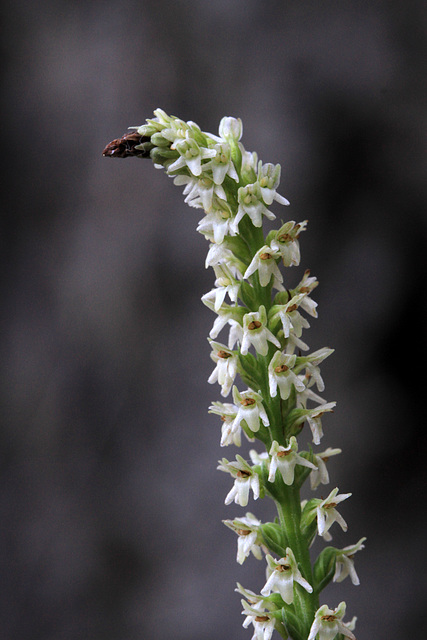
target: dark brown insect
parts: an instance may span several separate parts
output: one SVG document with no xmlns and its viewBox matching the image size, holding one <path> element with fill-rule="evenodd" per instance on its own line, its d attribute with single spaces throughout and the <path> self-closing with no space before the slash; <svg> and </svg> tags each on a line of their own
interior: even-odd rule
<svg viewBox="0 0 427 640">
<path fill-rule="evenodd" d="M 133 132 L 123 134 L 123 136 L 110 142 L 105 148 L 101 154 L 106 157 L 123 158 L 132 156 L 135 157 L 149 157 L 152 146 L 150 142 L 150 138 L 146 136 L 142 136 L 136 131 L 131 131 Z M 144 149 L 136 149 L 134 148 L 139 145 L 144 145 Z"/>
</svg>

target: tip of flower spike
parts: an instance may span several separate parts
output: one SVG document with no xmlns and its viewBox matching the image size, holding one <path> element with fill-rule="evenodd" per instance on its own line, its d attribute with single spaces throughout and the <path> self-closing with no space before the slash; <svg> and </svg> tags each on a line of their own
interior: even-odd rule
<svg viewBox="0 0 427 640">
<path fill-rule="evenodd" d="M 146 136 L 141 136 L 137 131 L 133 131 L 124 134 L 119 138 L 112 141 L 105 147 L 102 153 L 103 157 L 125 158 L 130 156 L 145 157 L 150 157 L 150 150 L 146 143 L 150 143 L 150 138 Z M 144 146 L 139 149 L 135 148 L 140 145 Z"/>
<path fill-rule="evenodd" d="M 230 139 L 237 141 L 242 137 L 243 129 L 242 121 L 240 118 L 236 118 L 228 116 L 222 118 L 219 126 L 219 136 L 225 140 Z"/>
</svg>

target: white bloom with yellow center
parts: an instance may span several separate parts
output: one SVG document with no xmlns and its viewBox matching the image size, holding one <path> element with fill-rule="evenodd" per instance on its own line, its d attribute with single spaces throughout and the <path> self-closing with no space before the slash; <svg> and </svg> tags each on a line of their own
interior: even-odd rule
<svg viewBox="0 0 427 640">
<path fill-rule="evenodd" d="M 279 341 L 267 327 L 267 316 L 265 308 L 262 304 L 259 308 L 258 312 L 254 312 L 245 314 L 243 320 L 243 337 L 241 347 L 241 351 L 242 355 L 246 355 L 251 344 L 260 355 L 265 356 L 268 352 L 268 341 L 272 342 L 276 347 L 280 348 L 281 346 Z"/>
<path fill-rule="evenodd" d="M 316 508 L 317 520 L 318 534 L 328 541 L 332 539 L 331 535 L 328 533 L 331 526 L 335 521 L 338 523 L 343 531 L 347 531 L 348 526 L 341 514 L 336 510 L 336 506 L 343 501 L 349 498 L 352 494 L 350 493 L 338 495 L 338 488 L 334 488 L 327 498 L 320 501 Z"/>
<path fill-rule="evenodd" d="M 217 469 L 231 474 L 235 479 L 234 484 L 231 490 L 227 495 L 225 499 L 225 504 L 229 504 L 233 501 L 243 507 L 247 506 L 249 498 L 250 489 L 252 489 L 254 500 L 258 499 L 260 492 L 260 483 L 258 474 L 254 472 L 250 466 L 241 456 L 237 454 L 236 461 L 229 462 L 226 458 L 222 459 Z"/>
<path fill-rule="evenodd" d="M 270 282 L 272 275 L 274 278 L 273 286 L 283 282 L 283 277 L 277 265 L 277 260 L 281 255 L 276 251 L 265 245 L 255 254 L 244 275 L 244 279 L 248 278 L 258 270 L 259 281 L 262 287 L 266 287 Z"/>
<path fill-rule="evenodd" d="M 295 466 L 298 464 L 309 468 L 316 469 L 315 465 L 297 453 L 298 449 L 298 444 L 295 437 L 291 436 L 289 443 L 287 447 L 278 444 L 278 442 L 274 440 L 269 451 L 271 458 L 269 474 L 268 478 L 269 482 L 274 482 L 277 470 L 279 470 L 285 484 L 290 485 L 293 483 Z"/>
<path fill-rule="evenodd" d="M 308 640 L 314 640 L 318 637 L 318 640 L 333 640 L 339 632 L 351 640 L 357 640 L 346 624 L 342 622 L 344 616 L 346 611 L 346 602 L 341 602 L 335 610 L 332 610 L 326 605 L 321 606 L 317 611 L 309 634 Z"/>
<path fill-rule="evenodd" d="M 308 593 L 312 593 L 313 589 L 311 585 L 304 579 L 298 568 L 295 557 L 290 547 L 286 548 L 286 556 L 276 561 L 269 553 L 266 557 L 268 566 L 267 571 L 268 578 L 266 583 L 261 592 L 262 595 L 267 596 L 272 592 L 279 593 L 286 604 L 292 604 L 294 597 L 294 582 L 300 584 Z"/>
<path fill-rule="evenodd" d="M 304 391 L 306 387 L 303 381 L 294 373 L 292 369 L 296 361 L 296 356 L 284 353 L 280 351 L 276 351 L 268 366 L 268 373 L 270 393 L 271 397 L 276 397 L 277 393 L 277 387 L 279 387 L 280 396 L 282 400 L 288 399 L 292 390 L 293 385 L 298 392 Z"/>
</svg>

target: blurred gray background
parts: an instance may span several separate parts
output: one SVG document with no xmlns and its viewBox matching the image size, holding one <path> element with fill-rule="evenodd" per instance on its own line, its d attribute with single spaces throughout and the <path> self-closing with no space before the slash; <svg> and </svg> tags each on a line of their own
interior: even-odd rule
<svg viewBox="0 0 427 640">
<path fill-rule="evenodd" d="M 147 160 L 106 160 L 100 155 L 106 143 L 151 116 L 157 106 L 214 133 L 223 114 L 243 118 L 245 147 L 282 166 L 281 193 L 291 200 L 291 207 L 274 211 L 285 219 L 309 220 L 308 231 L 301 237 L 302 265 L 319 278 L 319 317 L 305 337 L 312 349 L 333 346 L 337 352 L 323 365 L 327 401 L 338 401 L 336 412 L 325 419 L 323 444 L 344 449 L 330 464 L 331 486 L 354 495 L 340 510 L 350 526 L 346 535 L 334 524 L 334 544 L 344 546 L 368 537 L 366 549 L 356 557 L 361 586 L 330 585 L 321 600 L 334 607 L 345 598 L 349 616 L 358 615 L 357 639 L 424 640 L 427 636 L 425 538 L 425 436 L 424 381 L 426 212 L 426 9 L 422 1 L 390 2 L 215 0 L 204 2 L 19 0 L 2 4 L 2 144 L 4 192 L 1 211 L 0 428 L 0 636 L 6 640 L 167 640 L 251 639 L 251 630 L 243 630 L 239 596 L 233 592 L 237 580 L 258 593 L 263 584 L 263 566 L 252 558 L 241 567 L 235 563 L 236 538 L 220 521 L 250 511 L 269 520 L 274 505 L 252 500 L 247 509 L 223 504 L 231 478 L 216 471 L 218 457 L 234 457 L 236 448 L 219 448 L 220 420 L 206 412 L 211 400 L 220 400 L 219 387 L 206 384 L 212 368 L 206 338 L 215 317 L 199 300 L 213 285 L 214 273 L 203 268 L 208 243 L 195 230 L 201 211 L 186 207 L 179 189 Z M 286 273 L 295 283 L 301 271 Z"/>
</svg>

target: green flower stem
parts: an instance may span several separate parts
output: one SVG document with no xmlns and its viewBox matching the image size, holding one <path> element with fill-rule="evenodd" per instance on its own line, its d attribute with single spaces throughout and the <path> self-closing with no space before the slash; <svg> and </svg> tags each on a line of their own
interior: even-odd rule
<svg viewBox="0 0 427 640">
<path fill-rule="evenodd" d="M 308 542 L 305 537 L 301 534 L 301 513 L 300 490 L 294 485 L 289 486 L 283 485 L 281 493 L 282 499 L 279 501 L 276 496 L 275 501 L 280 524 L 285 534 L 288 544 L 292 549 L 301 571 L 306 580 L 313 585 L 313 577 Z M 298 587 L 295 590 L 295 596 L 294 604 L 297 614 L 303 622 L 306 629 L 307 637 L 313 620 L 315 612 L 319 607 L 319 602 L 318 595 L 314 593 L 309 593 L 304 589 Z"/>
</svg>

